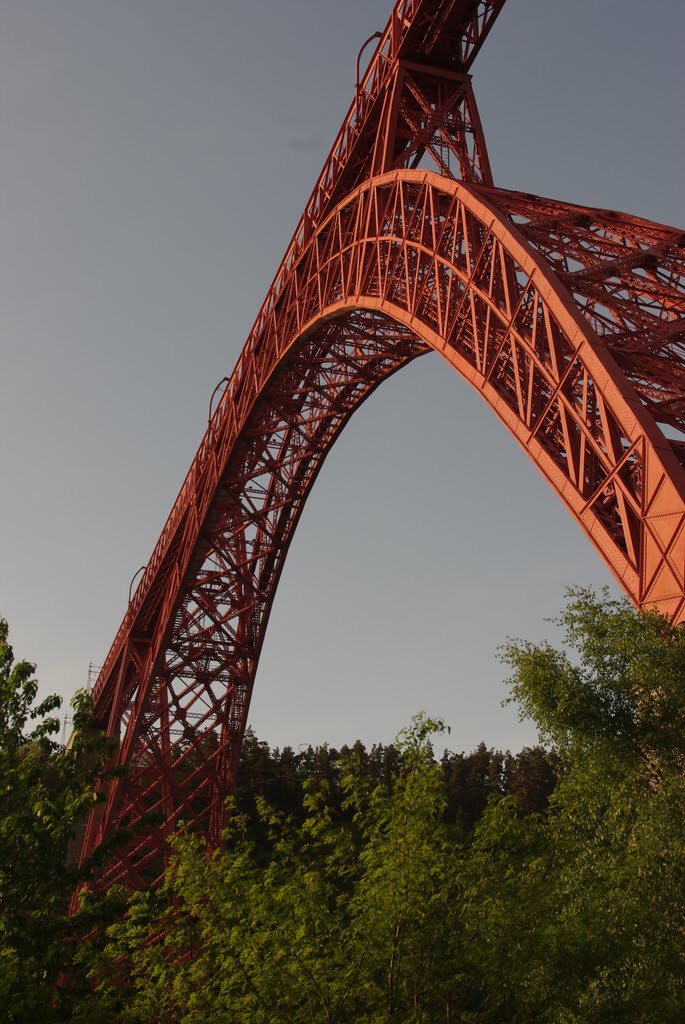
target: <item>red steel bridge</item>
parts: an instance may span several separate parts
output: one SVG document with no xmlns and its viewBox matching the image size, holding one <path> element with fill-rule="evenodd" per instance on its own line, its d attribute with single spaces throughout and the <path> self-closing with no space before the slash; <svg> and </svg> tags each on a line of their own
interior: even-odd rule
<svg viewBox="0 0 685 1024">
<path fill-rule="evenodd" d="M 537 466 L 637 607 L 656 607 L 674 622 L 685 621 L 685 233 L 612 210 L 592 209 L 494 186 L 470 72 L 505 0 L 398 0 L 356 90 L 349 110 L 133 597 L 93 690 L 97 718 L 119 742 L 117 758 L 127 771 L 112 783 L 86 825 L 81 854 L 87 857 L 117 826 L 131 826 L 132 836 L 111 859 L 102 879 L 141 886 L 159 877 L 166 854 L 166 840 L 180 818 L 218 842 L 223 824 L 225 799 L 234 784 L 254 679 L 279 577 L 299 517 L 324 459 L 351 416 L 387 377 L 432 349 L 473 386 Z"/>
</svg>

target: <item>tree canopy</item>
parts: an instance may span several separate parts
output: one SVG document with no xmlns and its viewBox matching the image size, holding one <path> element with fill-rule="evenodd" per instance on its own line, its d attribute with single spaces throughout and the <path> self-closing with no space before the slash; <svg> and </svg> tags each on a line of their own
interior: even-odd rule
<svg viewBox="0 0 685 1024">
<path fill-rule="evenodd" d="M 54 999 L 55 983 L 72 954 L 74 943 L 87 927 L 85 919 L 69 913 L 69 902 L 78 882 L 88 876 L 88 864 L 81 871 L 69 864 L 68 847 L 85 815 L 99 798 L 98 779 L 110 746 L 93 728 L 90 701 L 86 693 L 78 693 L 73 702 L 74 743 L 69 751 L 56 741 L 60 723 L 55 714 L 62 702 L 55 694 L 39 700 L 35 666 L 26 660 L 16 661 L 8 637 L 7 621 L 0 619 L 0 1004 L 6 1021 L 34 1023 L 57 1019 L 59 1000 Z"/>
<path fill-rule="evenodd" d="M 241 779 L 221 848 L 208 851 L 202 837 L 182 829 L 173 839 L 171 865 L 159 889 L 125 895 L 125 911 L 71 949 L 73 975 L 88 982 L 61 997 L 70 1020 L 123 1024 L 256 1022 L 530 1024 L 680 1024 L 685 1014 L 685 736 L 685 633 L 654 614 L 639 615 L 622 601 L 574 590 L 561 617 L 565 646 L 508 641 L 501 652 L 521 715 L 535 720 L 548 749 L 532 748 L 514 756 L 481 746 L 470 754 L 435 755 L 432 744 L 447 741 L 444 723 L 419 715 L 391 746 L 272 750 L 250 733 L 245 742 Z M 16 740 L 3 740 L 3 767 L 28 763 L 36 746 L 42 759 L 68 757 L 51 743 L 50 704 L 36 710 L 37 728 L 27 734 L 30 665 L 3 691 Z M 2 932 L 2 957 L 28 951 L 25 984 L 36 983 L 38 940 L 28 925 L 26 932 Z M 42 839 L 41 814 L 15 808 L 9 818 L 55 859 L 65 850 Z M 42 854 L 36 854 L 13 884 L 15 913 L 21 911 L 22 891 Z M 25 783 L 34 809 L 44 770 Z M 79 808 L 94 790 L 76 786 L 71 798 Z M 19 1010 L 11 1020 L 50 1020 Z"/>
</svg>

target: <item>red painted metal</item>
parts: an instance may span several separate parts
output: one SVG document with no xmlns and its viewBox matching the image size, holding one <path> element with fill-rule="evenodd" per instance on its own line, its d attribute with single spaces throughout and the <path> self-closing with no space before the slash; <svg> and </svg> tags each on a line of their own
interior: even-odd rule
<svg viewBox="0 0 685 1024">
<path fill-rule="evenodd" d="M 399 0 L 373 57 L 287 252 L 221 399 L 94 687 L 96 715 L 120 741 L 118 759 L 127 769 L 88 822 L 81 852 L 90 853 L 116 826 L 129 825 L 134 832 L 105 869 L 104 883 L 120 878 L 135 886 L 155 881 L 164 863 L 167 837 L 181 818 L 219 840 L 226 796 L 233 785 L 257 665 L 278 581 L 299 515 L 328 451 L 354 411 L 387 377 L 420 355 L 435 350 L 475 387 L 545 476 L 637 606 L 657 606 L 675 621 L 685 620 L 685 255 L 682 232 L 640 219 L 495 188 L 468 71 L 504 0 Z"/>
</svg>

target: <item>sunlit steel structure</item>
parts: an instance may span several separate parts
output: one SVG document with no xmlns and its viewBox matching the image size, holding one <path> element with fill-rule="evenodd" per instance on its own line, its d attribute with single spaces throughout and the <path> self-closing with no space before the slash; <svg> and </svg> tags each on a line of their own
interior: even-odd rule
<svg viewBox="0 0 685 1024">
<path fill-rule="evenodd" d="M 164 864 L 167 838 L 181 818 L 218 841 L 222 829 L 225 799 L 233 786 L 259 656 L 281 570 L 299 516 L 327 453 L 354 412 L 388 376 L 433 349 L 475 388 L 543 474 L 637 606 L 655 606 L 677 623 L 685 618 L 685 237 L 681 231 L 613 211 L 592 209 L 494 187 L 469 71 L 505 0 L 399 0 L 356 89 L 354 99 L 181 489 L 93 689 L 97 717 L 119 741 L 118 761 L 127 767 L 86 824 L 81 856 L 89 855 L 119 824 L 133 829 L 105 870 L 103 882 L 122 880 L 137 887 L 155 880 Z"/>
</svg>

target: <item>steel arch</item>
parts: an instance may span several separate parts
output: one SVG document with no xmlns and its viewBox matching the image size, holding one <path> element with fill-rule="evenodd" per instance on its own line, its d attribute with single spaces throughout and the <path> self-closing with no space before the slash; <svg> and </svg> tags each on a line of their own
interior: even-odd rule
<svg viewBox="0 0 685 1024">
<path fill-rule="evenodd" d="M 129 773 L 110 787 L 106 802 L 88 823 L 82 853 L 88 854 L 118 824 L 138 830 L 111 864 L 106 877 L 144 885 L 159 874 L 167 836 L 181 817 L 219 838 L 225 797 L 233 782 L 262 641 L 283 562 L 300 513 L 327 453 L 354 411 L 388 375 L 433 348 L 475 387 L 547 479 L 637 604 L 655 604 L 677 621 L 685 612 L 685 475 L 678 453 L 655 419 L 657 397 L 626 355 L 624 326 L 635 340 L 637 308 L 653 355 L 660 330 L 672 345 L 683 325 L 681 238 L 671 229 L 639 220 L 457 181 L 423 170 L 395 170 L 360 183 L 323 218 L 277 281 L 222 398 L 94 690 L 97 715 L 120 740 L 119 758 Z M 622 274 L 650 267 L 635 291 L 620 295 L 614 283 L 619 259 Z"/>
</svg>

